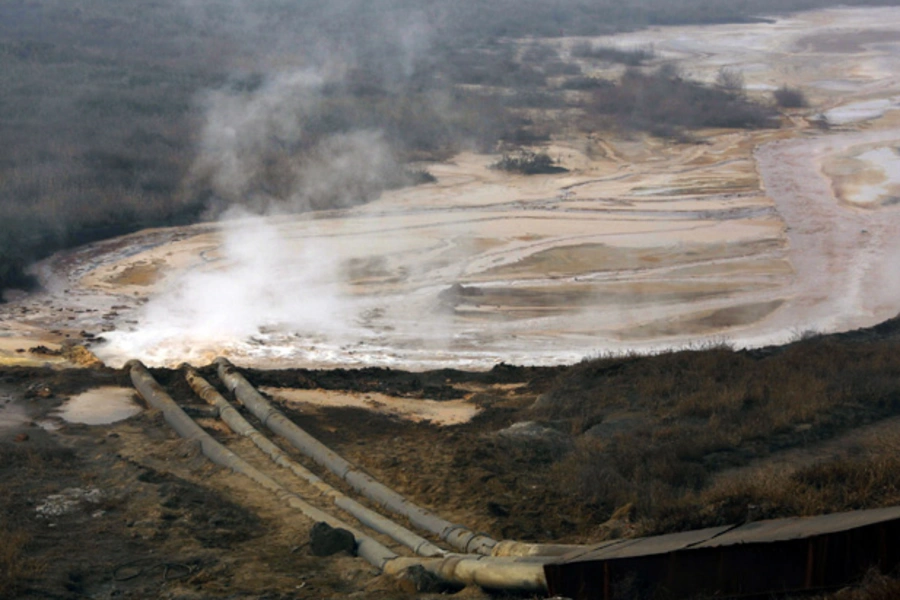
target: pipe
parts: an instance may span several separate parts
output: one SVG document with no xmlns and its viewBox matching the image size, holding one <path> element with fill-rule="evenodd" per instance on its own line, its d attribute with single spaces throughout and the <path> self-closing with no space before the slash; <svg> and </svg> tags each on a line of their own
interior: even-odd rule
<svg viewBox="0 0 900 600">
<path fill-rule="evenodd" d="M 307 456 L 345 481 L 358 491 L 387 509 L 407 517 L 414 525 L 439 537 L 462 551 L 498 557 L 562 556 L 571 552 L 586 549 L 591 546 L 562 544 L 536 544 L 507 540 L 498 542 L 484 534 L 477 534 L 465 527 L 453 524 L 416 506 L 398 494 L 361 471 L 294 424 L 260 395 L 226 358 L 219 357 L 215 362 L 218 366 L 219 377 L 244 405 L 265 425 L 286 439 Z"/>
<path fill-rule="evenodd" d="M 463 552 L 490 555 L 497 541 L 487 535 L 474 532 L 461 525 L 454 524 L 414 504 L 393 490 L 380 483 L 322 444 L 287 418 L 260 395 L 227 359 L 220 357 L 215 360 L 220 378 L 241 403 L 251 411 L 263 424 L 288 441 L 307 456 L 345 481 L 354 489 L 388 510 L 406 517 L 414 526 L 431 533 Z"/>
<path fill-rule="evenodd" d="M 545 592 L 547 588 L 543 565 L 553 559 L 542 557 L 531 559 L 509 559 L 453 554 L 440 558 L 417 558 L 401 557 L 376 540 L 349 526 L 338 519 L 309 504 L 220 444 L 194 422 L 171 398 L 139 361 L 133 360 L 126 363 L 135 388 L 149 405 L 161 411 L 165 420 L 185 439 L 196 442 L 205 456 L 213 462 L 246 476 L 273 492 L 282 500 L 315 522 L 324 522 L 333 527 L 346 529 L 352 533 L 357 543 L 357 555 L 387 574 L 402 578 L 410 567 L 420 566 L 442 579 L 461 585 L 473 584 L 491 588 L 536 592 Z"/>
<path fill-rule="evenodd" d="M 591 545 L 563 544 L 542 544 L 521 542 L 512 540 L 504 540 L 497 543 L 492 550 L 491 556 L 498 557 L 558 557 L 572 552 L 585 550 L 595 547 Z"/>
<path fill-rule="evenodd" d="M 272 492 L 293 508 L 297 509 L 315 522 L 322 521 L 333 527 L 340 527 L 351 531 L 357 540 L 357 553 L 378 568 L 383 568 L 388 561 L 395 559 L 398 555 L 370 537 L 344 524 L 327 513 L 309 504 L 251 465 L 215 440 L 185 413 L 171 398 L 139 361 L 129 361 L 125 366 L 129 368 L 132 381 L 136 389 L 148 404 L 161 411 L 165 420 L 186 440 L 196 442 L 205 456 L 213 462 L 246 476 Z"/>
<path fill-rule="evenodd" d="M 283 451 L 248 422 L 239 412 L 190 366 L 184 366 L 185 378 L 195 393 L 216 409 L 218 415 L 233 431 L 248 438 L 278 465 L 287 469 L 313 486 L 321 493 L 331 499 L 334 504 L 357 519 L 364 525 L 389 537 L 413 550 L 417 555 L 429 557 L 445 556 L 447 552 L 420 536 L 351 499 L 325 482 L 313 473 L 292 459 Z"/>
<path fill-rule="evenodd" d="M 484 588 L 500 590 L 512 590 L 530 592 L 547 592 L 547 586 L 544 565 L 554 561 L 556 557 L 514 558 L 502 558 L 456 554 L 438 559 L 413 559 L 401 557 L 389 562 L 383 571 L 389 575 L 400 576 L 411 567 L 420 565 L 443 580 L 468 584 L 474 584 Z"/>
</svg>

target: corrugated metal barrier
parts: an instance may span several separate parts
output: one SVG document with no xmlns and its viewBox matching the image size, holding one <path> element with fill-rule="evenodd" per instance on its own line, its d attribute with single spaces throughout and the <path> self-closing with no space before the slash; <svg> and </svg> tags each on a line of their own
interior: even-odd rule
<svg viewBox="0 0 900 600">
<path fill-rule="evenodd" d="M 662 597 L 692 597 L 700 594 L 723 598 L 768 598 L 774 595 L 838 588 L 860 579 L 872 566 L 891 573 L 900 563 L 900 506 L 812 517 L 771 520 L 647 538 L 612 541 L 566 555 L 544 567 L 551 594 L 580 600 L 593 599 L 611 600 Z"/>
</svg>

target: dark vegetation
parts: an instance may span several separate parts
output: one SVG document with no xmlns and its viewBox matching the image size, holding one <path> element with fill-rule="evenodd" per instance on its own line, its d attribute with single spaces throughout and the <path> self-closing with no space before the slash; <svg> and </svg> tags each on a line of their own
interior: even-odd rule
<svg viewBox="0 0 900 600">
<path fill-rule="evenodd" d="M 64 435 L 65 445 L 59 444 L 59 438 L 31 430 L 24 439 L 16 439 L 4 432 L 0 444 L 0 475 L 4 483 L 0 492 L 0 598 L 81 598 L 103 596 L 145 598 L 160 597 L 160 582 L 173 582 L 215 567 L 217 553 L 234 554 L 250 541 L 258 539 L 266 524 L 251 511 L 227 499 L 224 495 L 168 472 L 142 466 L 117 454 L 110 446 L 119 442 L 118 435 L 105 430 L 96 435 L 85 427 L 73 426 Z M 38 512 L 40 506 L 67 495 L 71 499 L 63 510 Z M 76 492 L 91 489 L 97 494 L 92 497 L 79 497 Z"/>
<path fill-rule="evenodd" d="M 13 491 L 18 483 L 29 478 L 37 479 L 44 476 L 49 472 L 58 477 L 71 475 L 75 458 L 73 452 L 60 449 L 45 449 L 35 450 L 18 448 L 5 441 L 0 443 L 0 456 L 5 484 L 0 492 L 0 597 L 7 598 L 18 597 L 24 582 L 38 575 L 43 571 L 45 564 L 34 556 L 31 549 L 35 532 L 23 526 L 20 519 L 15 517 L 27 504 L 27 500 Z"/>
<path fill-rule="evenodd" d="M 486 410 L 467 425 L 439 431 L 424 425 L 418 434 L 386 416 L 335 409 L 334 421 L 358 433 L 350 437 L 296 413 L 324 442 L 353 455 L 366 468 L 385 468 L 382 479 L 407 485 L 406 491 L 424 501 L 494 518 L 478 525 L 515 539 L 591 542 L 607 537 L 659 534 L 755 520 L 900 505 L 900 358 L 900 317 L 867 330 L 830 336 L 808 336 L 787 346 L 746 351 L 715 347 L 649 356 L 598 358 L 567 367 L 525 368 L 500 365 L 485 373 L 465 373 L 449 370 L 410 374 L 388 369 L 246 371 L 254 385 L 375 392 L 407 398 L 455 399 L 482 388 L 468 400 Z M 811 457 L 791 471 L 767 468 L 766 461 L 783 452 L 802 450 Z M 372 456 L 372 439 L 405 440 L 413 450 L 393 449 L 380 459 Z M 531 421 L 518 438 L 509 425 Z M 874 424 L 881 424 L 876 436 L 859 433 Z"/>
<path fill-rule="evenodd" d="M 747 98 L 739 88 L 719 86 L 711 87 L 685 78 L 672 66 L 666 65 L 649 73 L 633 69 L 627 70 L 616 86 L 602 86 L 595 89 L 587 106 L 587 120 L 600 126 L 634 129 L 666 137 L 682 137 L 686 130 L 708 127 L 755 129 L 775 125 L 775 110 Z"/>
<path fill-rule="evenodd" d="M 784 347 L 736 352 L 721 346 L 658 355 L 594 359 L 570 367 L 522 368 L 500 365 L 485 373 L 464 373 L 448 370 L 409 374 L 387 369 L 319 371 L 247 371 L 256 385 L 373 391 L 409 398 L 452 399 L 463 393 L 485 410 L 469 424 L 447 428 L 405 424 L 386 415 L 357 409 L 335 409 L 325 418 L 282 405 L 303 427 L 374 474 L 420 502 L 477 520 L 477 527 L 509 539 L 588 543 L 610 538 L 660 534 L 755 520 L 900 505 L 900 357 L 896 350 L 900 335 L 900 319 L 895 318 L 871 329 L 831 336 L 808 336 Z M 856 600 L 894 598 L 899 587 L 896 579 L 874 573 L 861 585 L 825 597 Z M 780 453 L 801 449 L 810 453 L 810 459 L 774 468 L 765 463 Z M 862 435 L 860 428 L 879 423 L 878 435 Z M 515 435 L 510 424 L 532 422 Z"/>
<path fill-rule="evenodd" d="M 655 52 L 652 47 L 646 47 L 625 49 L 602 45 L 595 45 L 586 41 L 575 44 L 570 51 L 572 55 L 579 58 L 587 58 L 632 66 L 639 66 L 655 57 Z"/>
<path fill-rule="evenodd" d="M 511 172 L 515 172 L 527 175 L 544 174 L 553 174 L 567 172 L 567 169 L 558 165 L 547 153 L 541 152 L 537 153 L 528 151 L 523 151 L 516 155 L 504 154 L 498 162 L 491 165 L 491 168 Z"/>
<path fill-rule="evenodd" d="M 91 1 L 74 4 L 61 0 L 10 0 L 0 3 L 0 64 L 3 74 L 0 115 L 0 288 L 28 285 L 25 265 L 58 249 L 156 225 L 197 221 L 209 205 L 222 201 L 209 173 L 196 167 L 209 90 L 225 91 L 232 98 L 254 95 L 275 73 L 296 69 L 340 74 L 326 77 L 314 107 L 305 115 L 303 143 L 274 141 L 248 194 L 278 195 L 284 191 L 284 164 L 304 159 L 304 145 L 347 131 L 378 130 L 401 161 L 442 158 L 465 146 L 494 151 L 498 143 L 529 145 L 543 142 L 561 123 L 536 121 L 527 108 L 575 108 L 652 133 L 678 136 L 684 128 L 708 126 L 761 127 L 769 115 L 738 96 L 728 96 L 684 80 L 632 72 L 616 85 L 582 76 L 579 66 L 563 59 L 553 47 L 536 43 L 522 51 L 512 38 L 596 35 L 654 25 L 755 20 L 760 14 L 825 6 L 832 0 L 754 0 L 738 3 L 722 0 L 559 2 L 520 1 L 354 0 L 338 3 L 262 1 L 256 3 Z M 582 51 L 583 60 L 608 60 L 637 65 L 653 58 L 646 49 L 625 50 L 592 46 Z M 597 92 L 586 106 L 563 99 L 556 86 Z M 646 102 L 625 108 L 640 92 L 671 97 L 674 107 L 659 107 Z M 857 0 L 841 4 L 895 4 L 894 0 Z M 696 100 L 707 109 L 707 114 L 685 108 Z M 399 177 L 391 185 L 414 183 L 420 179 Z"/>
<path fill-rule="evenodd" d="M 873 570 L 863 580 L 858 586 L 845 588 L 835 593 L 824 596 L 816 596 L 817 599 L 840 600 L 891 600 L 900 597 L 900 580 L 885 575 Z"/>
<path fill-rule="evenodd" d="M 784 85 L 773 92 L 773 96 L 778 106 L 784 108 L 803 108 L 809 105 L 805 95 L 802 90 Z"/>
</svg>

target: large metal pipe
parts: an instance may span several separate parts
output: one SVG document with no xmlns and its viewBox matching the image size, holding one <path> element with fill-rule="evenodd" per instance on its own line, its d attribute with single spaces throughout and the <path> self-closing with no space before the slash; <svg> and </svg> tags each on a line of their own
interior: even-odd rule
<svg viewBox="0 0 900 600">
<path fill-rule="evenodd" d="M 265 426 L 286 439 L 299 450 L 346 482 L 354 489 L 386 509 L 408 518 L 413 525 L 438 537 L 463 552 L 490 555 L 497 541 L 485 534 L 477 533 L 461 525 L 452 523 L 412 503 L 395 491 L 382 484 L 328 448 L 292 422 L 263 398 L 249 382 L 240 375 L 228 360 L 220 357 L 216 359 L 219 377 L 242 404 L 248 408 Z"/>
<path fill-rule="evenodd" d="M 286 439 L 299 450 L 367 496 L 389 510 L 407 517 L 416 526 L 437 535 L 461 551 L 500 557 L 518 557 L 559 556 L 590 546 L 565 544 L 536 544 L 509 540 L 497 541 L 484 534 L 477 534 L 465 527 L 453 524 L 415 505 L 361 471 L 294 424 L 262 397 L 256 390 L 235 368 L 226 358 L 216 358 L 220 378 L 242 403 L 265 425 Z"/>
<path fill-rule="evenodd" d="M 451 554 L 441 558 L 417 558 L 401 557 L 376 540 L 306 502 L 220 444 L 194 422 L 171 398 L 139 361 L 130 361 L 126 364 L 135 388 L 149 405 L 161 411 L 165 420 L 185 439 L 196 442 L 205 456 L 213 462 L 248 477 L 273 492 L 282 500 L 315 522 L 324 522 L 333 527 L 347 529 L 356 538 L 358 555 L 387 574 L 403 577 L 411 567 L 421 567 L 443 579 L 461 585 L 473 584 L 496 589 L 531 591 L 546 591 L 547 587 L 543 565 L 553 559 L 542 557 L 535 559 L 509 559 Z"/>
<path fill-rule="evenodd" d="M 322 521 L 333 527 L 340 527 L 351 531 L 357 540 L 357 550 L 359 555 L 378 568 L 383 568 L 388 561 L 395 559 L 398 555 L 370 537 L 348 526 L 321 510 L 309 504 L 251 465 L 215 440 L 185 413 L 171 398 L 139 361 L 130 361 L 125 365 L 130 371 L 130 376 L 135 387 L 148 404 L 161 411 L 165 420 L 185 439 L 198 443 L 202 452 L 213 462 L 246 476 L 274 493 L 290 506 L 298 510 L 315 522 Z"/>
<path fill-rule="evenodd" d="M 530 543 L 511 540 L 501 540 L 492 550 L 491 555 L 495 557 L 558 557 L 575 551 L 588 549 L 594 547 L 589 545 L 563 544 L 548 544 Z"/>
<path fill-rule="evenodd" d="M 430 572 L 447 581 L 476 585 L 491 589 L 536 592 L 547 591 L 547 586 L 544 565 L 555 560 L 557 557 L 507 558 L 457 554 L 438 559 L 413 559 L 401 557 L 392 561 L 385 566 L 384 572 L 391 575 L 400 576 L 412 566 L 421 565 Z"/>
<path fill-rule="evenodd" d="M 310 484 L 321 493 L 331 499 L 336 506 L 353 516 L 364 525 L 389 537 L 413 550 L 417 555 L 429 557 L 445 556 L 447 552 L 426 539 L 360 504 L 334 488 L 310 471 L 295 461 L 251 424 L 223 397 L 203 378 L 193 368 L 184 367 L 185 377 L 194 392 L 217 410 L 220 418 L 235 432 L 248 438 L 278 465 L 287 469 Z"/>
</svg>

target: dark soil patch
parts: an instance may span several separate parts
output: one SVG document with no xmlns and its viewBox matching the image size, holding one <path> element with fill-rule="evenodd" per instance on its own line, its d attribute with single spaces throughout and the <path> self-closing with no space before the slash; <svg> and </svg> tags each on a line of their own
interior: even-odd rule
<svg viewBox="0 0 900 600">
<path fill-rule="evenodd" d="M 260 535 L 262 530 L 260 519 L 247 509 L 208 489 L 182 479 L 169 476 L 158 488 L 160 506 L 164 509 L 163 516 L 166 527 L 183 527 L 185 532 L 199 540 L 204 547 L 215 548 L 227 548 L 236 543 L 246 541 Z"/>
<path fill-rule="evenodd" d="M 340 390 L 364 393 L 373 392 L 408 398 L 425 398 L 433 400 L 452 400 L 464 397 L 466 393 L 455 386 L 464 383 L 474 383 L 486 385 L 524 383 L 535 390 L 546 384 L 559 372 L 559 368 L 522 367 L 500 364 L 488 371 L 472 373 L 449 369 L 413 373 L 383 368 L 315 370 L 297 369 L 271 370 L 240 369 L 250 382 L 259 387 L 288 387 L 306 389 Z"/>
<path fill-rule="evenodd" d="M 48 396 L 61 396 L 75 395 L 96 387 L 105 386 L 130 386 L 130 380 L 126 371 L 106 368 L 90 369 L 79 368 L 67 369 L 16 367 L 5 367 L 0 370 L 0 382 L 20 387 L 42 386 L 47 388 L 49 392 Z"/>
</svg>

